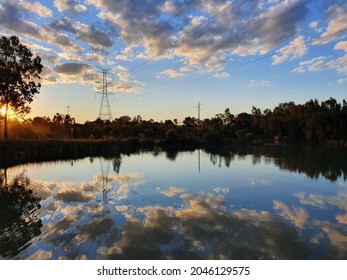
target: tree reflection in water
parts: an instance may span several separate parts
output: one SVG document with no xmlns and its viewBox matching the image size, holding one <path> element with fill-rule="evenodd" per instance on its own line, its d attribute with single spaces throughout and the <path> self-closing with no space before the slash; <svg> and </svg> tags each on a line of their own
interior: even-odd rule
<svg viewBox="0 0 347 280">
<path fill-rule="evenodd" d="M 29 246 L 29 243 L 33 238 L 41 233 L 42 222 L 38 217 L 38 209 L 40 209 L 40 198 L 37 197 L 30 188 L 30 180 L 22 174 L 14 178 L 10 184 L 7 183 L 6 172 L 5 170 L 4 173 L 0 175 L 0 251 L 0 258 L 15 258 L 24 248 Z"/>
<path fill-rule="evenodd" d="M 130 157 L 120 155 L 111 159 L 100 159 L 100 170 L 95 170 L 81 182 L 37 182 L 41 187 L 36 189 L 42 198 L 40 211 L 43 222 L 38 219 L 39 199 L 30 189 L 29 180 L 23 176 L 15 178 L 9 186 L 3 180 L 0 195 L 0 211 L 10 214 L 0 215 L 0 258 L 63 259 L 267 259 L 347 259 L 347 193 L 342 189 L 329 183 L 329 192 L 319 192 L 313 183 L 310 187 L 276 188 L 279 183 L 262 186 L 253 187 L 232 176 L 232 183 L 226 180 L 204 182 L 204 176 L 191 188 L 188 181 L 166 178 L 170 172 L 181 174 L 182 170 L 196 170 L 187 163 L 196 163 L 198 153 L 185 154 L 187 161 L 181 161 L 179 153 L 153 154 L 153 160 L 164 160 L 159 164 L 164 173 L 157 176 L 165 183 L 151 183 L 157 171 L 150 168 L 152 156 L 148 151 L 141 162 L 149 163 L 144 169 L 131 165 Z M 270 148 L 261 151 L 229 152 L 225 155 L 203 153 L 203 158 L 219 167 L 209 170 L 205 161 L 206 171 L 218 171 L 220 175 L 237 175 L 239 160 L 250 165 L 276 165 L 270 170 L 277 176 L 276 170 L 281 169 L 304 173 L 311 178 L 323 176 L 331 181 L 344 178 L 347 173 L 345 161 L 347 157 L 342 151 L 320 151 L 307 148 L 305 152 L 299 153 Z M 264 203 L 252 205 L 247 201 L 253 202 L 264 189 Z M 165 173 L 163 168 L 168 159 L 171 170 Z M 85 168 L 92 165 L 87 158 L 81 166 Z M 183 167 L 172 163 L 176 157 L 178 164 L 185 163 Z M 225 166 L 227 170 L 223 174 L 219 169 Z M 338 162 L 329 162 L 331 156 Z M 248 176 L 247 169 L 241 176 Z M 73 168 L 79 168 L 77 161 Z M 279 192 L 273 194 L 272 188 Z"/>
<path fill-rule="evenodd" d="M 246 149 L 241 149 L 216 152 L 211 152 L 210 157 L 212 164 L 221 167 L 222 167 L 222 161 L 226 167 L 229 167 L 235 159 L 235 155 L 239 159 L 245 158 L 247 155 L 252 156 L 253 164 L 256 165 L 261 163 L 261 159 L 265 158 L 267 164 L 272 163 L 280 169 L 292 172 L 304 173 L 307 176 L 312 179 L 316 179 L 322 176 L 330 181 L 335 182 L 340 177 L 347 181 L 347 149 L 344 148 L 322 147 L 282 146 L 270 145 L 268 146 Z"/>
</svg>

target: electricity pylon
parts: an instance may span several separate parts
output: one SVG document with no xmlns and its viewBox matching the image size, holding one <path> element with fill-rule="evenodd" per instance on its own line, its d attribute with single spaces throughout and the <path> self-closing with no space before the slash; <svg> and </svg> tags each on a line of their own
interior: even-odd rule
<svg viewBox="0 0 347 280">
<path fill-rule="evenodd" d="M 100 92 L 98 93 L 103 95 L 102 96 L 99 112 L 99 119 L 104 120 L 112 120 L 112 116 L 111 109 L 109 101 L 109 95 L 114 94 L 108 92 L 108 73 L 109 69 L 102 68 L 98 67 L 101 71 L 98 72 L 102 73 L 102 82 L 101 80 L 102 88 Z"/>
</svg>

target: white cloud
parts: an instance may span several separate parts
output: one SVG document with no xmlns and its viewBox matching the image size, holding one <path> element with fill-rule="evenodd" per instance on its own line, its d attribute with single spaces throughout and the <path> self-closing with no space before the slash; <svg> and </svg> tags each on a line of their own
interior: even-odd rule
<svg viewBox="0 0 347 280">
<path fill-rule="evenodd" d="M 165 191 L 167 192 L 162 192 L 162 194 L 168 197 L 173 197 L 184 192 L 184 190 L 180 188 L 174 187 L 170 187 L 169 190 Z"/>
<path fill-rule="evenodd" d="M 57 46 L 63 50 L 76 51 L 80 51 L 81 49 L 74 41 L 65 34 L 60 33 L 50 32 L 33 22 L 24 20 L 23 17 L 24 8 L 20 6 L 20 2 L 10 0 L 4 3 L 0 3 L 0 27 L 7 31 L 11 32 L 23 37 L 27 40 L 29 38 L 37 40 L 42 42 L 46 44 L 51 44 Z"/>
<path fill-rule="evenodd" d="M 29 11 L 38 15 L 41 17 L 53 17 L 53 12 L 48 8 L 39 3 L 40 2 L 21 1 L 21 3 L 22 7 Z"/>
<path fill-rule="evenodd" d="M 71 61 L 82 61 L 85 59 L 80 56 L 72 53 L 65 52 L 61 52 L 63 53 L 58 53 L 58 56 L 63 59 L 65 59 Z"/>
<path fill-rule="evenodd" d="M 298 67 L 293 70 L 293 72 L 303 73 L 309 71 L 320 71 L 326 69 L 326 63 L 327 57 L 325 56 L 320 56 L 309 60 L 300 62 Z"/>
<path fill-rule="evenodd" d="M 86 56 L 86 60 L 91 61 L 95 61 L 99 63 L 100 64 L 102 64 L 104 60 L 104 57 L 102 55 L 94 53 L 87 53 Z"/>
<path fill-rule="evenodd" d="M 138 87 L 135 86 L 127 82 L 118 82 L 113 85 L 113 90 L 114 92 L 129 93 L 136 93 L 140 92 L 142 88 Z"/>
<path fill-rule="evenodd" d="M 293 69 L 293 72 L 302 73 L 307 72 L 324 71 L 322 70 L 334 69 L 338 72 L 343 74 L 347 74 L 347 53 L 346 55 L 339 57 L 335 59 L 331 59 L 331 57 L 327 57 L 323 56 L 317 57 L 310 60 L 304 61 L 299 63 L 299 67 Z"/>
<path fill-rule="evenodd" d="M 168 78 L 174 78 L 182 76 L 185 76 L 185 74 L 179 72 L 172 69 L 168 69 L 159 73 L 159 77 L 161 75 L 166 75 L 170 77 Z"/>
<path fill-rule="evenodd" d="M 228 73 L 224 71 L 225 72 L 219 72 L 213 75 L 213 77 L 218 78 L 228 78 L 229 77 L 229 73 Z"/>
<path fill-rule="evenodd" d="M 129 60 L 128 56 L 124 55 L 117 55 L 115 58 L 115 59 L 120 60 L 126 61 Z"/>
<path fill-rule="evenodd" d="M 289 59 L 294 60 L 302 57 L 307 53 L 308 49 L 307 44 L 306 46 L 305 40 L 303 36 L 299 36 L 290 43 L 289 45 L 282 48 L 273 56 L 272 55 L 273 61 L 272 65 L 280 64 L 281 63 Z"/>
<path fill-rule="evenodd" d="M 333 36 L 329 36 L 344 29 L 346 29 L 347 23 L 347 4 L 345 3 L 340 5 L 336 4 L 329 6 L 326 12 L 326 16 L 328 21 L 328 25 L 324 33 L 320 34 L 322 39 L 315 42 L 314 44 L 326 44 L 341 37 L 344 34 L 337 34 Z M 325 38 L 322 37 L 327 37 Z"/>
<path fill-rule="evenodd" d="M 308 8 L 304 6 L 295 13 L 287 13 L 299 4 L 299 0 L 275 1 L 269 1 L 270 8 L 266 10 L 262 9 L 257 1 L 248 1 L 246 10 L 244 5 L 235 5 L 231 3 L 217 0 L 201 1 L 193 1 L 190 8 L 195 11 L 193 16 L 191 13 L 183 13 L 176 17 L 174 21 L 167 21 L 161 14 L 173 13 L 181 10 L 180 1 L 158 1 L 154 2 L 140 1 L 122 1 L 88 0 L 88 4 L 94 5 L 100 12 L 98 17 L 109 23 L 112 28 L 116 29 L 121 39 L 126 43 L 128 50 L 140 47 L 144 47 L 144 52 L 136 58 L 149 59 L 171 59 L 175 56 L 180 57 L 191 65 L 201 65 L 203 70 L 210 71 L 222 70 L 226 61 L 224 57 L 226 53 L 233 53 L 241 56 L 252 55 L 259 53 L 264 54 L 286 40 L 293 38 L 298 32 L 300 23 L 304 20 L 308 12 Z M 286 14 L 285 20 L 273 20 Z M 117 59 L 126 59 L 125 55 L 119 55 Z M 296 51 L 300 56 L 300 49 Z"/>
<path fill-rule="evenodd" d="M 319 27 L 320 23 L 319 21 L 314 21 L 310 23 L 309 26 L 311 28 L 318 33 L 321 33 L 325 30 L 321 27 Z"/>
<path fill-rule="evenodd" d="M 82 13 L 87 11 L 87 7 L 86 6 L 81 4 L 79 1 L 73 0 L 54 0 L 54 4 L 57 9 L 61 12 L 63 12 L 67 11 L 75 14 Z"/>
<path fill-rule="evenodd" d="M 341 41 L 337 43 L 334 48 L 336 50 L 344 50 L 342 51 L 347 52 L 347 41 Z"/>
<path fill-rule="evenodd" d="M 27 40 L 23 40 L 24 44 L 30 49 L 37 52 L 38 51 L 50 52 L 54 52 L 52 48 L 46 47 L 42 45 L 37 44 L 33 42 Z"/>
<path fill-rule="evenodd" d="M 279 211 L 279 215 L 288 220 L 292 223 L 297 227 L 301 229 L 305 227 L 309 217 L 309 215 L 305 209 L 301 208 L 292 207 L 288 207 L 287 205 L 282 202 L 274 200 L 273 202 L 274 204 L 274 210 L 275 210 Z"/>
<path fill-rule="evenodd" d="M 120 72 L 122 73 L 118 73 L 117 75 L 120 81 L 125 82 L 127 82 L 129 77 L 129 73 L 127 72 Z"/>
<path fill-rule="evenodd" d="M 267 80 L 262 80 L 258 81 L 254 80 L 250 80 L 252 81 L 249 81 L 248 86 L 253 88 L 256 87 L 267 87 L 271 85 L 271 82 Z"/>
</svg>

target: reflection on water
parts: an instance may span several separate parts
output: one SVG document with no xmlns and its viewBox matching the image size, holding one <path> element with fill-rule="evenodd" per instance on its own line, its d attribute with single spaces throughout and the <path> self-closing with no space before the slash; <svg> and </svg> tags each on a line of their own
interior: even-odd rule
<svg viewBox="0 0 347 280">
<path fill-rule="evenodd" d="M 89 158 L 75 161 L 16 166 L 6 171 L 9 182 L 2 176 L 0 194 L 0 211 L 7 214 L 0 216 L 0 259 L 39 259 L 347 259 L 347 210 L 346 157 L 342 158 L 344 151 L 328 151 L 306 150 L 295 156 L 291 150 L 287 155 L 282 151 L 231 152 L 220 154 L 212 154 L 201 151 L 187 152 L 145 152 L 108 159 L 98 158 Z"/>
<path fill-rule="evenodd" d="M 23 174 L 16 176 L 9 184 L 7 181 L 6 171 L 5 173 L 0 175 L 0 254 L 2 258 L 15 258 L 23 248 L 29 246 L 32 239 L 40 234 L 40 229 L 42 225 L 41 221 L 38 217 L 38 211 L 40 208 L 40 198 L 36 196 L 30 188 L 30 181 Z"/>
</svg>

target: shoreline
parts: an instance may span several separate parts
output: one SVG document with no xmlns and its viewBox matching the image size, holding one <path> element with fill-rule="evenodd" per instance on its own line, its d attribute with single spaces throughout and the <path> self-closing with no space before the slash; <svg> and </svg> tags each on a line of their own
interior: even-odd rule
<svg viewBox="0 0 347 280">
<path fill-rule="evenodd" d="M 233 141 L 227 141 L 216 143 L 212 143 L 199 139 L 186 139 L 174 142 L 170 142 L 163 140 L 149 138 L 131 137 L 127 138 L 86 139 L 34 139 L 14 140 L 0 141 L 0 168 L 5 168 L 21 164 L 30 163 L 35 163 L 49 161 L 68 160 L 79 159 L 87 157 L 110 157 L 117 156 L 121 154 L 129 154 L 137 152 L 141 150 L 152 150 L 159 149 L 163 151 L 192 151 L 198 149 L 203 149 L 209 152 L 219 154 L 235 150 L 240 150 L 247 153 L 258 149 L 263 150 L 275 148 L 279 150 L 284 149 L 316 147 L 335 148 L 347 149 L 343 146 L 330 144 L 320 145 L 290 144 L 256 143 L 241 142 Z"/>
</svg>

